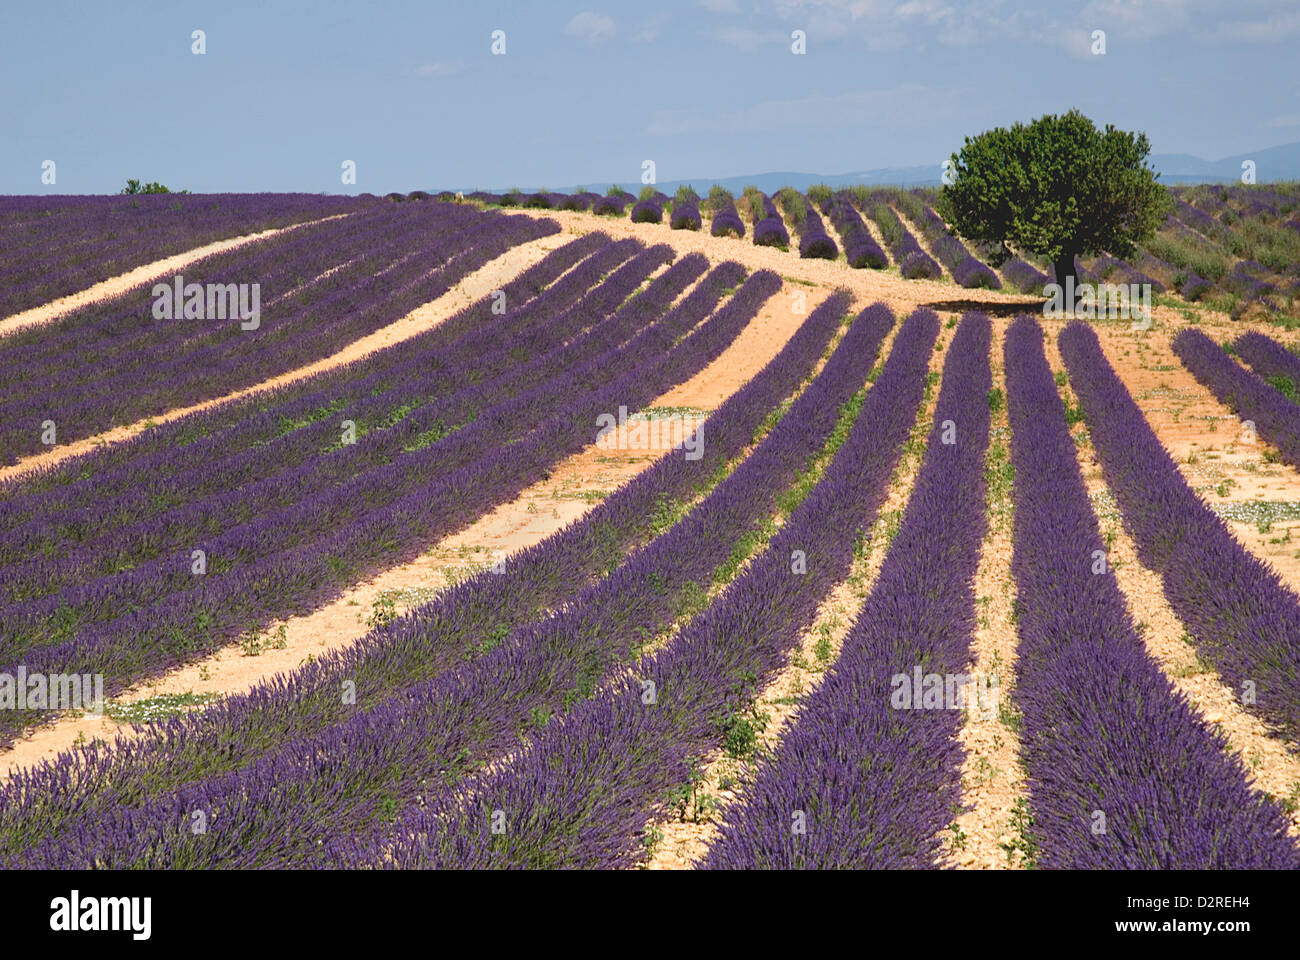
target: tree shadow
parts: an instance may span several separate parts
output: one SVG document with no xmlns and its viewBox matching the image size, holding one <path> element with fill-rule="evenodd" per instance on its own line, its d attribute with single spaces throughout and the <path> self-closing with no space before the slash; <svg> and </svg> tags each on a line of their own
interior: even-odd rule
<svg viewBox="0 0 1300 960">
<path fill-rule="evenodd" d="M 1028 299 L 1005 301 L 993 301 L 962 299 L 924 302 L 919 305 L 938 311 L 946 311 L 962 313 L 973 311 L 979 311 L 991 316 L 1004 317 L 1014 317 L 1023 313 L 1042 314 L 1045 301 L 1043 298 L 1026 298 Z"/>
</svg>

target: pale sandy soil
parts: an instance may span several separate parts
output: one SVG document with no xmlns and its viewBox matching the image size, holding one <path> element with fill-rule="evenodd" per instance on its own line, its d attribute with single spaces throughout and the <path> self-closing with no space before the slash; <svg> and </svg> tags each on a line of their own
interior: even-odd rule
<svg viewBox="0 0 1300 960">
<path fill-rule="evenodd" d="M 472 273 L 442 296 L 421 306 L 404 317 L 351 343 L 340 351 L 312 363 L 218 398 L 179 408 L 77 441 L 59 445 L 46 452 L 23 458 L 18 463 L 0 468 L 0 483 L 36 468 L 48 467 L 102 445 L 129 439 L 154 424 L 161 424 L 242 397 L 272 389 L 350 363 L 376 351 L 429 330 L 465 307 L 489 294 L 566 242 L 561 234 L 541 238 L 516 246 Z"/>
<path fill-rule="evenodd" d="M 1184 694 L 1201 716 L 1227 736 L 1231 749 L 1240 757 L 1256 788 L 1283 799 L 1300 788 L 1300 754 L 1288 751 L 1282 740 L 1273 738 L 1264 724 L 1241 708 L 1232 691 L 1209 665 L 1200 660 L 1193 645 L 1183 639 L 1186 629 L 1165 598 L 1159 574 L 1140 563 L 1133 539 L 1125 532 L 1118 510 L 1109 494 L 1091 443 L 1076 447 L 1079 464 L 1103 533 L 1114 537 L 1107 551 L 1108 564 L 1124 595 L 1129 611 L 1147 650 L 1176 690 Z M 1054 341 L 1048 345 L 1048 356 L 1054 370 L 1065 370 Z M 1300 838 L 1300 809 L 1290 817 L 1289 831 Z M 1077 398 L 1067 385 L 1060 392 L 1072 404 L 1077 406 Z M 1082 426 L 1075 429 L 1076 435 L 1087 433 Z"/>
<path fill-rule="evenodd" d="M 668 451 L 668 447 L 643 450 L 627 449 L 625 429 L 619 444 L 593 445 L 555 467 L 549 478 L 528 488 L 515 500 L 484 515 L 470 527 L 436 544 L 426 555 L 351 588 L 336 600 L 307 615 L 285 621 L 285 649 L 267 649 L 258 656 L 246 656 L 238 643 L 123 694 L 116 701 L 124 703 L 175 693 L 215 694 L 244 692 L 271 675 L 293 669 L 311 656 L 350 645 L 368 631 L 365 619 L 372 616 L 381 594 L 396 594 L 398 612 L 431 597 L 454 577 L 487 564 L 540 541 L 586 513 L 597 502 Z M 791 311 L 784 290 L 770 300 L 730 346 L 700 373 L 655 399 L 650 406 L 713 409 L 775 356 L 804 319 Z M 79 737 L 108 739 L 131 731 L 106 717 L 64 718 L 37 730 L 0 756 L 0 777 L 72 747 Z M 496 275 L 488 291 L 510 277 L 504 273 Z M 270 626 L 267 635 L 275 635 L 279 623 Z M 516 263 L 511 275 L 529 264 Z M 693 416 L 689 422 L 692 428 L 700 421 Z"/>
<path fill-rule="evenodd" d="M 758 695 L 755 706 L 766 720 L 754 758 L 743 760 L 729 757 L 717 749 L 698 763 L 699 781 L 694 798 L 677 811 L 662 809 L 648 828 L 660 836 L 646 869 L 693 869 L 703 860 L 719 832 L 719 826 L 729 806 L 738 801 L 740 786 L 755 777 L 764 756 L 778 748 L 783 732 L 796 722 L 801 702 L 820 687 L 828 671 L 838 657 L 844 640 L 877 578 L 887 550 L 888 529 L 895 528 L 910 495 L 920 463 L 920 455 L 901 460 L 893 476 L 888 495 L 876 519 L 867 542 L 873 547 L 854 559 L 849 578 L 835 586 L 819 606 L 815 620 L 799 639 L 798 648 Z M 914 434 L 924 439 L 931 425 L 938 389 L 918 413 Z M 932 353 L 929 369 L 940 372 L 946 349 Z M 887 357 L 898 326 L 882 346 L 881 357 Z M 950 330 L 940 334 L 941 341 L 950 341 Z"/>
<path fill-rule="evenodd" d="M 125 273 L 102 281 L 75 293 L 0 319 L 0 336 L 34 325 L 52 321 L 88 304 L 117 297 L 136 287 L 183 268 L 200 259 L 217 254 L 260 240 L 310 225 L 344 217 L 349 214 L 338 214 L 333 216 L 215 242 L 143 265 Z"/>
<path fill-rule="evenodd" d="M 963 810 L 955 819 L 955 827 L 947 837 L 947 865 L 966 869 L 1003 869 L 1023 867 L 1023 859 L 1011 821 L 1017 802 L 1026 798 L 1018 734 L 999 717 L 990 718 L 979 710 L 968 712 L 959 737 L 965 752 L 962 770 Z M 1010 710 L 1014 693 L 1018 637 L 1011 615 L 1017 591 L 1012 572 L 1012 507 L 1010 488 L 996 494 L 990 489 L 988 526 L 975 581 L 977 624 L 973 644 L 974 662 L 970 671 L 979 678 L 997 678 L 997 704 Z M 994 388 L 1003 390 L 1004 404 L 990 420 L 990 450 L 999 445 L 1009 459 L 1009 427 L 1005 403 L 1006 387 L 1002 356 L 1007 320 L 995 321 L 991 357 Z"/>
</svg>

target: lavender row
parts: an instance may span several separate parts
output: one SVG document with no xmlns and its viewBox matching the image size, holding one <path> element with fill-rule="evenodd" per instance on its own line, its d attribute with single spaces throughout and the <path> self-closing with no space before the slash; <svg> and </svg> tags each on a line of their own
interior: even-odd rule
<svg viewBox="0 0 1300 960">
<path fill-rule="evenodd" d="M 1188 270 L 1183 275 L 1181 284 L 1176 283 L 1176 287 L 1185 299 L 1195 302 L 1201 299 L 1213 290 L 1213 282 Z"/>
<path fill-rule="evenodd" d="M 1254 332 L 1249 332 L 1238 337 L 1233 344 L 1234 349 L 1256 374 L 1277 386 L 1283 377 L 1289 382 L 1293 391 L 1300 382 L 1300 357 L 1266 335 Z"/>
<path fill-rule="evenodd" d="M 504 736 L 508 747 L 519 728 L 519 718 L 509 713 L 514 699 L 537 678 L 530 672 L 513 669 L 521 659 L 546 661 L 554 656 L 547 648 L 528 652 L 527 642 L 519 639 L 496 647 L 462 671 L 434 678 L 314 736 L 284 744 L 247 768 L 197 783 L 138 807 L 109 809 L 98 821 L 81 823 L 30 853 L 35 863 L 50 855 L 62 862 L 141 863 L 143 858 L 173 865 L 253 865 L 292 853 L 297 861 L 319 853 L 319 843 L 337 832 L 358 829 L 373 817 L 387 796 L 406 796 L 421 789 L 420 779 L 450 779 L 489 730 Z M 733 336 L 753 312 L 738 306 L 744 301 L 755 307 L 780 285 L 772 274 L 757 274 L 700 332 L 705 339 Z M 649 365 L 617 387 L 619 394 L 637 403 L 636 390 L 651 386 L 672 362 L 693 364 L 705 345 L 686 342 L 671 349 L 664 363 Z M 207 834 L 196 841 L 174 810 L 207 809 L 213 822 Z M 598 663 L 576 663 L 576 683 L 599 671 Z M 563 688 L 549 692 L 556 698 L 564 697 Z M 285 844 L 285 836 L 296 836 L 299 840 Z"/>
<path fill-rule="evenodd" d="M 833 260 L 837 259 L 839 251 L 834 241 L 827 233 L 821 218 L 812 202 L 807 202 L 804 219 L 800 227 L 800 241 L 799 250 L 801 258 L 816 258 Z"/>
<path fill-rule="evenodd" d="M 219 419 L 227 424 L 200 440 L 188 440 L 192 425 L 170 425 L 170 444 L 153 453 L 143 450 L 109 470 L 100 464 L 94 488 L 81 483 L 13 498 L 3 526 L 14 530 L 24 546 L 37 549 L 51 538 L 64 542 L 84 542 L 107 529 L 117 529 L 181 505 L 191 505 L 208 494 L 225 492 L 247 482 L 269 479 L 316 459 L 339 441 L 339 422 L 350 417 L 362 432 L 356 446 L 364 446 L 376 430 L 411 419 L 426 419 L 429 410 L 452 410 L 447 404 L 488 392 L 494 382 L 504 387 L 550 361 L 546 349 L 586 331 L 585 324 L 606 319 L 595 308 L 608 299 L 611 310 L 622 284 L 604 284 L 583 310 L 574 306 L 611 269 L 622 279 L 643 277 L 670 256 L 666 246 L 640 258 L 634 268 L 624 262 L 640 246 L 635 240 L 609 245 L 587 259 L 539 297 L 499 316 L 485 318 L 481 327 L 448 343 L 430 345 L 429 336 L 398 344 L 375 356 L 374 371 L 368 361 L 349 367 L 350 378 L 330 377 L 328 385 L 284 404 L 263 396 L 258 404 L 242 403 Z M 528 364 L 517 363 L 524 350 L 542 350 Z M 145 474 L 144 482 L 130 483 L 130 474 Z M 54 528 L 39 529 L 42 521 L 57 520 Z M 0 558 L 14 550 L 8 546 L 0 548 Z M 0 543 L 9 544 L 14 535 L 4 535 Z M 349 448 L 341 459 L 358 452 Z M 112 517 L 96 516 L 110 510 Z"/>
<path fill-rule="evenodd" d="M 1143 563 L 1161 573 L 1166 597 L 1193 640 L 1197 650 L 1231 686 L 1245 708 L 1279 728 L 1289 742 L 1300 742 L 1300 600 L 1271 567 L 1246 551 L 1219 517 L 1196 496 L 1105 358 L 1094 335 L 1083 325 L 1071 325 L 1060 336 L 1060 347 L 1085 416 L 1108 486 L 1115 496 Z"/>
<path fill-rule="evenodd" d="M 290 293 L 313 290 L 339 268 L 355 262 L 360 248 L 366 257 L 396 260 L 411 254 L 411 240 L 428 232 L 428 224 L 435 219 L 451 233 L 462 231 L 477 222 L 472 211 L 456 211 L 445 216 L 415 215 L 390 207 L 381 207 L 340 219 L 306 225 L 287 234 L 259 240 L 195 262 L 184 271 L 190 281 L 235 282 L 256 278 L 270 293 L 264 306 L 270 307 Z M 176 325 L 159 322 L 152 314 L 153 283 L 147 281 L 114 298 L 85 305 L 53 323 L 21 330 L 2 339 L 5 356 L 14 365 L 4 370 L 4 383 L 11 396 L 17 387 L 57 372 L 63 377 L 88 376 L 99 366 L 110 366 L 176 340 Z M 229 332 L 231 317 L 219 324 L 195 316 L 184 329 L 199 339 Z M 175 275 L 166 277 L 164 286 L 173 287 Z M 184 297 L 174 316 L 182 318 Z"/>
<path fill-rule="evenodd" d="M 379 294 L 396 293 L 421 281 L 439 291 L 514 244 L 556 231 L 546 225 L 539 231 L 528 219 L 481 215 L 473 220 L 450 223 L 434 217 L 391 223 L 367 217 L 368 229 L 350 238 L 341 234 L 353 224 L 327 224 L 281 239 L 287 245 L 273 274 L 264 275 L 253 251 L 241 262 L 232 255 L 193 271 L 185 283 L 238 281 L 254 277 L 273 294 L 264 311 L 258 310 L 256 327 L 243 328 L 238 317 L 158 319 L 151 306 L 152 295 L 143 289 L 115 305 L 119 322 L 105 322 L 103 317 L 75 315 L 53 332 L 42 359 L 25 358 L 21 378 L 37 390 L 45 377 L 58 377 L 64 393 L 98 394 L 105 397 L 136 386 L 135 379 L 144 371 L 181 360 L 217 364 L 236 358 L 241 362 L 299 339 L 330 337 L 334 341 L 372 331 L 374 323 L 347 315 Z M 82 332 L 93 325 L 94 342 L 69 345 L 57 343 L 64 331 Z M 309 329 L 301 318 L 310 313 L 316 322 Z M 331 320 L 330 311 L 342 313 L 342 320 Z M 11 398 L 19 399 L 11 384 Z"/>
<path fill-rule="evenodd" d="M 91 473 L 95 484 L 78 483 L 10 498 L 0 519 L 0 563 L 92 541 L 110 530 L 121 533 L 131 525 L 262 479 L 274 478 L 311 461 L 338 441 L 341 421 L 379 427 L 401 414 L 437 422 L 429 407 L 437 406 L 437 417 L 450 417 L 449 403 L 475 397 L 489 405 L 491 384 L 518 384 L 540 366 L 554 362 L 554 355 L 541 350 L 580 332 L 592 314 L 568 308 L 606 273 L 616 268 L 641 245 L 631 240 L 607 244 L 534 300 L 528 299 L 528 287 L 514 289 L 520 306 L 494 317 L 485 301 L 462 312 L 482 313 L 481 325 L 449 343 L 426 334 L 390 348 L 366 362 L 348 366 L 349 380 L 326 373 L 315 378 L 317 389 L 292 402 L 276 403 L 270 398 L 228 405 L 239 409 L 199 415 L 210 427 L 223 421 L 229 425 L 198 440 L 189 440 L 195 424 L 183 422 L 153 433 L 168 432 L 171 444 L 152 454 L 140 438 L 127 446 L 136 456 L 109 470 L 102 460 Z M 65 477 L 86 473 L 86 463 L 68 465 Z M 516 365 L 518 356 L 535 356 L 528 365 Z M 284 399 L 299 391 L 283 390 Z M 446 321 L 456 327 L 461 316 Z"/>
<path fill-rule="evenodd" d="M 237 491 L 217 506 L 248 513 L 232 526 L 224 526 L 224 511 L 209 511 L 203 502 L 178 509 L 174 526 L 154 518 L 140 534 L 146 544 L 182 544 L 145 563 L 127 563 L 118 571 L 75 583 L 82 557 L 76 553 L 39 560 L 30 565 L 25 582 L 15 578 L 14 592 L 39 598 L 0 608 L 4 644 L 0 646 L 0 660 L 119 616 L 122 608 L 138 610 L 178 594 L 199 591 L 212 578 L 312 543 L 324 529 L 337 529 L 448 476 L 517 439 L 571 402 L 573 379 L 593 390 L 634 367 L 636 355 L 631 349 L 661 317 L 673 299 L 705 268 L 703 256 L 661 277 L 643 295 L 627 303 L 610 321 L 559 354 L 573 366 L 554 370 L 530 390 L 501 399 L 489 383 L 468 391 L 483 407 L 463 406 L 461 416 L 472 416 L 473 422 L 430 444 L 403 451 L 405 444 L 429 428 L 428 420 L 412 423 L 410 416 L 368 444 L 355 443 L 328 456 L 309 459 L 300 470 L 259 483 L 246 497 Z M 641 253 L 580 302 L 576 309 L 587 315 L 582 327 L 594 325 L 625 300 L 672 253 L 664 246 Z M 676 335 L 684 334 L 710 310 L 720 291 L 706 290 L 707 297 L 685 303 L 664 324 Z M 203 576 L 194 575 L 191 550 L 203 550 L 209 568 Z M 43 596 L 42 577 L 64 587 L 56 596 Z M 368 453 L 388 447 L 394 455 L 367 460 Z M 111 563 L 122 552 L 109 544 L 105 559 Z"/>
<path fill-rule="evenodd" d="M 1237 261 L 1219 283 L 1225 289 L 1241 296 L 1247 300 L 1257 300 L 1277 292 L 1277 285 L 1262 278 L 1260 274 L 1267 272 L 1267 267 L 1255 260 Z"/>
<path fill-rule="evenodd" d="M 621 217 L 627 204 L 634 201 L 634 197 L 622 194 L 613 195 L 607 194 L 592 202 L 591 211 L 594 215 L 616 216 Z"/>
<path fill-rule="evenodd" d="M 62 442 L 90 435 L 116 423 L 129 422 L 178 405 L 210 399 L 329 354 L 355 337 L 365 335 L 444 293 L 469 272 L 517 244 L 559 231 L 556 223 L 527 218 L 492 219 L 465 233 L 440 238 L 450 245 L 439 248 L 437 223 L 429 223 L 424 249 L 393 264 L 388 275 L 373 275 L 374 263 L 345 268 L 310 292 L 306 304 L 284 302 L 258 331 L 241 330 L 237 322 L 226 321 L 206 339 L 173 335 L 152 349 L 125 355 L 113 368 L 96 370 L 93 355 L 86 357 L 81 374 L 57 376 L 62 385 L 52 408 L 49 398 L 13 397 L 5 406 L 9 428 L 0 432 L 0 446 L 8 452 L 11 463 L 20 452 L 32 453 L 41 446 L 40 422 L 47 417 L 55 420 Z M 151 320 L 145 322 L 174 329 L 175 321 Z M 112 338 L 114 328 L 105 326 L 100 335 Z M 160 382 L 155 378 L 160 369 L 171 374 Z M 33 411 L 45 411 L 46 417 L 34 416 Z M 148 314 L 147 303 L 138 308 Z"/>
<path fill-rule="evenodd" d="M 871 594 L 844 640 L 842 651 L 821 687 L 801 704 L 794 726 L 784 734 L 774 754 L 732 804 L 704 866 L 715 869 L 796 868 L 898 869 L 934 867 L 940 852 L 940 834 L 960 800 L 961 749 L 957 741 L 964 708 L 974 711 L 974 703 L 925 705 L 913 675 L 964 676 L 970 660 L 975 619 L 973 586 L 985 529 L 984 454 L 988 442 L 991 326 L 986 316 L 972 312 L 959 325 L 949 351 L 924 460 L 902 520 Z M 899 676 L 910 686 L 905 701 L 899 700 Z M 803 814 L 802 830 L 792 830 L 797 812 Z"/>
<path fill-rule="evenodd" d="M 1015 701 L 1022 714 L 1021 737 L 1032 821 L 1028 840 L 1041 867 L 1081 869 L 1198 869 L 1299 867 L 1300 861 L 1279 807 L 1248 787 L 1245 769 L 1220 733 L 1210 728 L 1171 685 L 1143 646 L 1106 558 L 1105 547 L 1077 461 L 1076 449 L 1043 347 L 1041 327 L 1029 316 L 1020 316 L 1009 328 L 1005 345 L 1012 461 L 1015 471 L 1012 571 L 1017 585 L 1019 647 Z M 1144 506 L 1153 518 L 1162 516 L 1162 505 L 1148 501 Z"/>
<path fill-rule="evenodd" d="M 270 443 L 285 432 L 285 426 L 320 418 L 341 392 L 347 397 L 355 387 L 357 396 L 390 390 L 426 362 L 436 362 L 440 350 L 452 346 L 486 344 L 497 329 L 492 298 L 484 298 L 429 330 L 356 361 L 284 386 L 199 411 L 140 433 L 128 443 L 114 445 L 74 457 L 59 466 L 34 471 L 4 485 L 7 495 L 0 503 L 0 529 L 10 529 L 40 515 L 50 492 L 58 491 L 62 510 L 133 492 L 146 477 L 172 469 L 176 448 L 187 447 L 186 459 L 200 469 L 255 446 Z M 641 247 L 637 240 L 611 244 L 605 235 L 593 232 L 563 246 L 502 288 L 508 308 L 503 320 L 513 321 L 518 306 L 537 316 L 533 299 L 545 290 L 550 304 L 560 309 L 569 307 L 588 287 L 570 281 L 579 272 L 571 267 L 580 260 L 584 269 L 601 262 L 600 273 L 612 269 Z M 560 287 L 566 288 L 564 300 L 555 295 Z M 599 248 L 603 260 L 593 258 Z"/>
<path fill-rule="evenodd" d="M 771 197 L 760 192 L 750 194 L 751 214 L 754 220 L 753 241 L 755 245 L 789 247 L 790 237 Z M 758 214 L 761 207 L 761 216 Z"/>
<path fill-rule="evenodd" d="M 1252 421 L 1259 436 L 1276 445 L 1283 461 L 1294 466 L 1300 466 L 1300 409 L 1269 384 L 1237 363 L 1219 345 L 1198 330 L 1184 329 L 1172 341 L 1173 350 L 1193 376 L 1244 421 Z"/>
<path fill-rule="evenodd" d="M 364 209 L 368 204 L 349 197 L 296 194 L 121 196 L 117 197 L 4 198 L 0 215 L 6 219 L 0 242 L 10 255 L 0 270 L 0 316 L 9 315 L 75 292 L 149 262 L 229 238 Z M 22 221 L 15 222 L 7 217 L 19 199 L 33 201 L 22 206 Z"/>
<path fill-rule="evenodd" d="M 1175 197 L 1175 208 L 1171 216 L 1175 217 L 1185 225 L 1194 229 L 1205 236 L 1218 240 L 1227 239 L 1228 231 L 1224 224 L 1214 217 L 1207 214 L 1178 197 Z"/>
<path fill-rule="evenodd" d="M 1160 293 L 1165 291 L 1164 285 L 1154 278 L 1144 273 L 1136 267 L 1109 254 L 1103 254 L 1095 260 L 1093 272 L 1095 276 L 1108 282 L 1112 282 L 1111 277 L 1118 274 L 1120 283 L 1128 284 L 1147 285 L 1155 292 Z"/>
<path fill-rule="evenodd" d="M 1005 262 L 1002 267 L 1003 274 L 1020 292 L 1028 294 L 1042 294 L 1046 286 L 1054 281 L 1046 274 L 1021 258 L 1015 257 Z"/>
<path fill-rule="evenodd" d="M 145 738 L 61 754 L 52 765 L 17 773 L 0 787 L 0 850 L 12 852 L 76 817 L 115 803 L 132 803 L 161 789 L 174 788 L 202 774 L 228 771 L 292 737 L 304 736 L 381 703 L 414 684 L 431 677 L 464 658 L 480 655 L 498 645 L 512 626 L 566 602 L 596 576 L 616 566 L 627 551 L 659 532 L 671 506 L 705 490 L 730 461 L 741 454 L 764 422 L 780 414 L 781 404 L 810 372 L 841 321 L 827 311 L 813 311 L 774 359 L 719 407 L 698 429 L 706 440 L 697 459 L 687 459 L 681 447 L 629 481 L 577 521 L 542 542 L 505 559 L 500 573 L 483 571 L 454 586 L 429 603 L 368 634 L 356 645 L 330 654 L 200 713 L 178 718 L 150 730 Z M 345 681 L 354 684 L 355 705 L 345 705 L 339 695 Z"/>
<path fill-rule="evenodd" d="M 725 197 L 714 201 L 710 232 L 712 236 L 717 237 L 730 234 L 743 239 L 746 232 L 744 221 L 739 215 L 733 199 L 729 197 Z"/>
<path fill-rule="evenodd" d="M 927 203 L 914 193 L 900 190 L 897 195 L 900 204 L 929 241 L 931 248 L 939 259 L 950 271 L 954 280 L 964 288 L 1001 289 L 1002 284 L 996 273 L 969 253 L 965 246 L 954 236 L 943 221 Z"/>
<path fill-rule="evenodd" d="M 635 300 L 611 314 L 629 284 L 639 283 L 670 254 L 660 247 L 635 258 L 568 313 L 529 338 L 507 338 L 497 370 L 474 363 L 467 370 L 426 374 L 403 385 L 411 400 L 399 406 L 380 397 L 337 412 L 367 430 L 351 444 L 328 450 L 321 439 L 338 441 L 337 421 L 323 423 L 324 437 L 306 438 L 301 464 L 289 470 L 273 452 L 265 464 L 265 476 L 252 472 L 252 483 L 227 483 L 218 493 L 205 497 L 176 489 L 177 506 L 149 519 L 130 524 L 117 511 L 109 534 L 82 546 L 8 567 L 0 602 L 48 595 L 75 583 L 88 581 L 178 550 L 185 552 L 237 526 L 252 523 L 329 487 L 375 478 L 374 470 L 400 461 L 407 469 L 419 469 L 424 483 L 464 465 L 483 452 L 482 444 L 457 446 L 457 438 L 442 438 L 486 415 L 510 427 L 489 438 L 494 445 L 510 444 L 546 412 L 537 390 L 573 369 L 582 367 L 619 346 L 665 308 L 707 269 L 707 259 L 698 254 L 681 259 Z M 435 458 L 435 473 L 402 457 L 427 447 Z M 449 381 L 461 381 L 463 389 L 429 401 Z M 529 362 L 508 367 L 512 356 L 527 356 L 529 347 L 540 352 Z M 524 419 L 504 416 L 511 400 L 523 407 Z M 0 623 L 19 609 L 0 606 Z M 383 483 L 387 496 L 400 495 L 400 488 Z M 251 476 L 245 463 L 234 481 Z M 253 453 L 277 446 L 269 443 Z M 61 596 L 60 609 L 70 602 Z"/>
<path fill-rule="evenodd" d="M 557 209 L 573 211 L 588 211 L 594 203 L 600 199 L 600 195 L 592 192 L 584 192 L 564 197 L 557 205 Z"/>
<path fill-rule="evenodd" d="M 942 279 L 942 270 L 936 261 L 924 252 L 915 238 L 888 204 L 888 197 L 878 191 L 871 196 L 863 211 L 876 222 L 903 276 L 908 279 Z"/>
<path fill-rule="evenodd" d="M 662 321 L 622 348 L 621 355 L 639 360 L 642 367 L 570 402 L 527 437 L 505 448 L 496 448 L 475 463 L 331 531 L 309 544 L 270 556 L 254 566 L 243 565 L 224 576 L 192 578 L 204 581 L 180 601 L 165 601 L 131 613 L 67 643 L 41 649 L 24 658 L 31 671 L 104 673 L 108 692 L 113 694 L 128 680 L 151 675 L 217 645 L 245 627 L 304 610 L 335 595 L 345 585 L 381 568 L 413 558 L 427 543 L 467 525 L 482 512 L 512 498 L 561 459 L 589 445 L 597 416 L 623 404 L 636 409 L 669 387 L 690 377 L 716 358 L 781 285 L 777 275 L 765 271 L 754 275 L 711 319 L 683 339 L 682 333 L 711 308 L 723 291 L 706 282 L 670 311 L 674 322 Z M 309 500 L 294 513 L 296 521 L 313 514 L 317 504 Z M 1 730 L 16 729 L 29 718 L 16 713 Z M 254 536 L 274 543 L 266 523 L 251 532 Z M 578 373 L 596 378 L 601 364 Z"/>
<path fill-rule="evenodd" d="M 345 866 L 444 867 L 623 867 L 635 865 L 646 853 L 640 837 L 668 790 L 688 780 L 690 762 L 717 747 L 763 683 L 779 667 L 831 588 L 849 572 L 858 532 L 870 524 L 886 494 L 890 476 L 921 400 L 925 370 L 939 324 L 934 314 L 923 310 L 903 324 L 879 379 L 868 392 L 848 435 L 821 479 L 772 540 L 722 595 L 659 653 L 642 662 L 603 693 L 553 720 L 511 763 L 398 820 L 389 837 L 335 839 L 333 852 Z"/>
<path fill-rule="evenodd" d="M 889 265 L 888 257 L 875 240 L 852 202 L 851 195 L 841 190 L 825 202 L 823 209 L 839 233 L 849 265 L 855 268 L 869 267 L 881 270 Z"/>
</svg>

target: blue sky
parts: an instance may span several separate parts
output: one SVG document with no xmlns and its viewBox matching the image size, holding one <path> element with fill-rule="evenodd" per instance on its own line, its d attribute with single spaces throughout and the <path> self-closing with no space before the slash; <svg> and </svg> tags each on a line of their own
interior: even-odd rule
<svg viewBox="0 0 1300 960">
<path fill-rule="evenodd" d="M 1295 0 L 1039 0 L 672 0 L 668 2 L 367 2 L 363 0 L 75 3 L 6 1 L 0 15 L 0 193 L 115 193 L 130 176 L 200 191 L 386 192 L 396 190 L 638 182 L 643 160 L 654 160 L 659 181 L 788 170 L 827 173 L 941 162 L 968 133 L 1077 106 L 1096 121 L 1148 132 L 1156 153 L 1192 153 L 1208 160 L 1300 140 L 1300 3 Z M 339 182 L 344 160 L 357 163 L 356 187 Z M 505 30 L 506 54 L 491 54 L 493 30 Z M 1091 32 L 1106 33 L 1106 54 L 1093 56 Z M 56 161 L 56 185 L 40 182 L 45 160 Z M 191 53 L 194 29 L 205 30 L 206 54 Z M 791 53 L 793 30 L 805 31 L 806 54 Z"/>
</svg>

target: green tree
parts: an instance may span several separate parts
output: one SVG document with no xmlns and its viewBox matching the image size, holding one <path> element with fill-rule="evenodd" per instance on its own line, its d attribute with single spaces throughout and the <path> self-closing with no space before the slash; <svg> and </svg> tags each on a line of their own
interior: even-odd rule
<svg viewBox="0 0 1300 960">
<path fill-rule="evenodd" d="M 959 235 L 973 242 L 998 244 L 1001 261 L 1011 254 L 1008 247 L 1050 258 L 1057 282 L 1063 286 L 1075 272 L 1075 257 L 1107 252 L 1122 258 L 1131 257 L 1137 244 L 1150 237 L 1163 219 L 1171 202 L 1157 175 L 1145 162 L 1151 148 L 1145 134 L 1120 131 L 1109 124 L 1101 131 L 1078 110 L 1059 115 L 1048 115 L 1029 123 L 994 129 L 967 139 L 960 152 L 952 155 L 951 181 L 941 191 L 937 209 Z"/>
<path fill-rule="evenodd" d="M 128 179 L 126 187 L 120 193 L 129 195 L 144 194 L 167 194 L 172 192 L 169 188 L 162 184 L 157 182 L 151 182 L 143 185 L 140 180 L 134 179 Z M 186 194 L 189 191 L 179 191 Z"/>
</svg>

